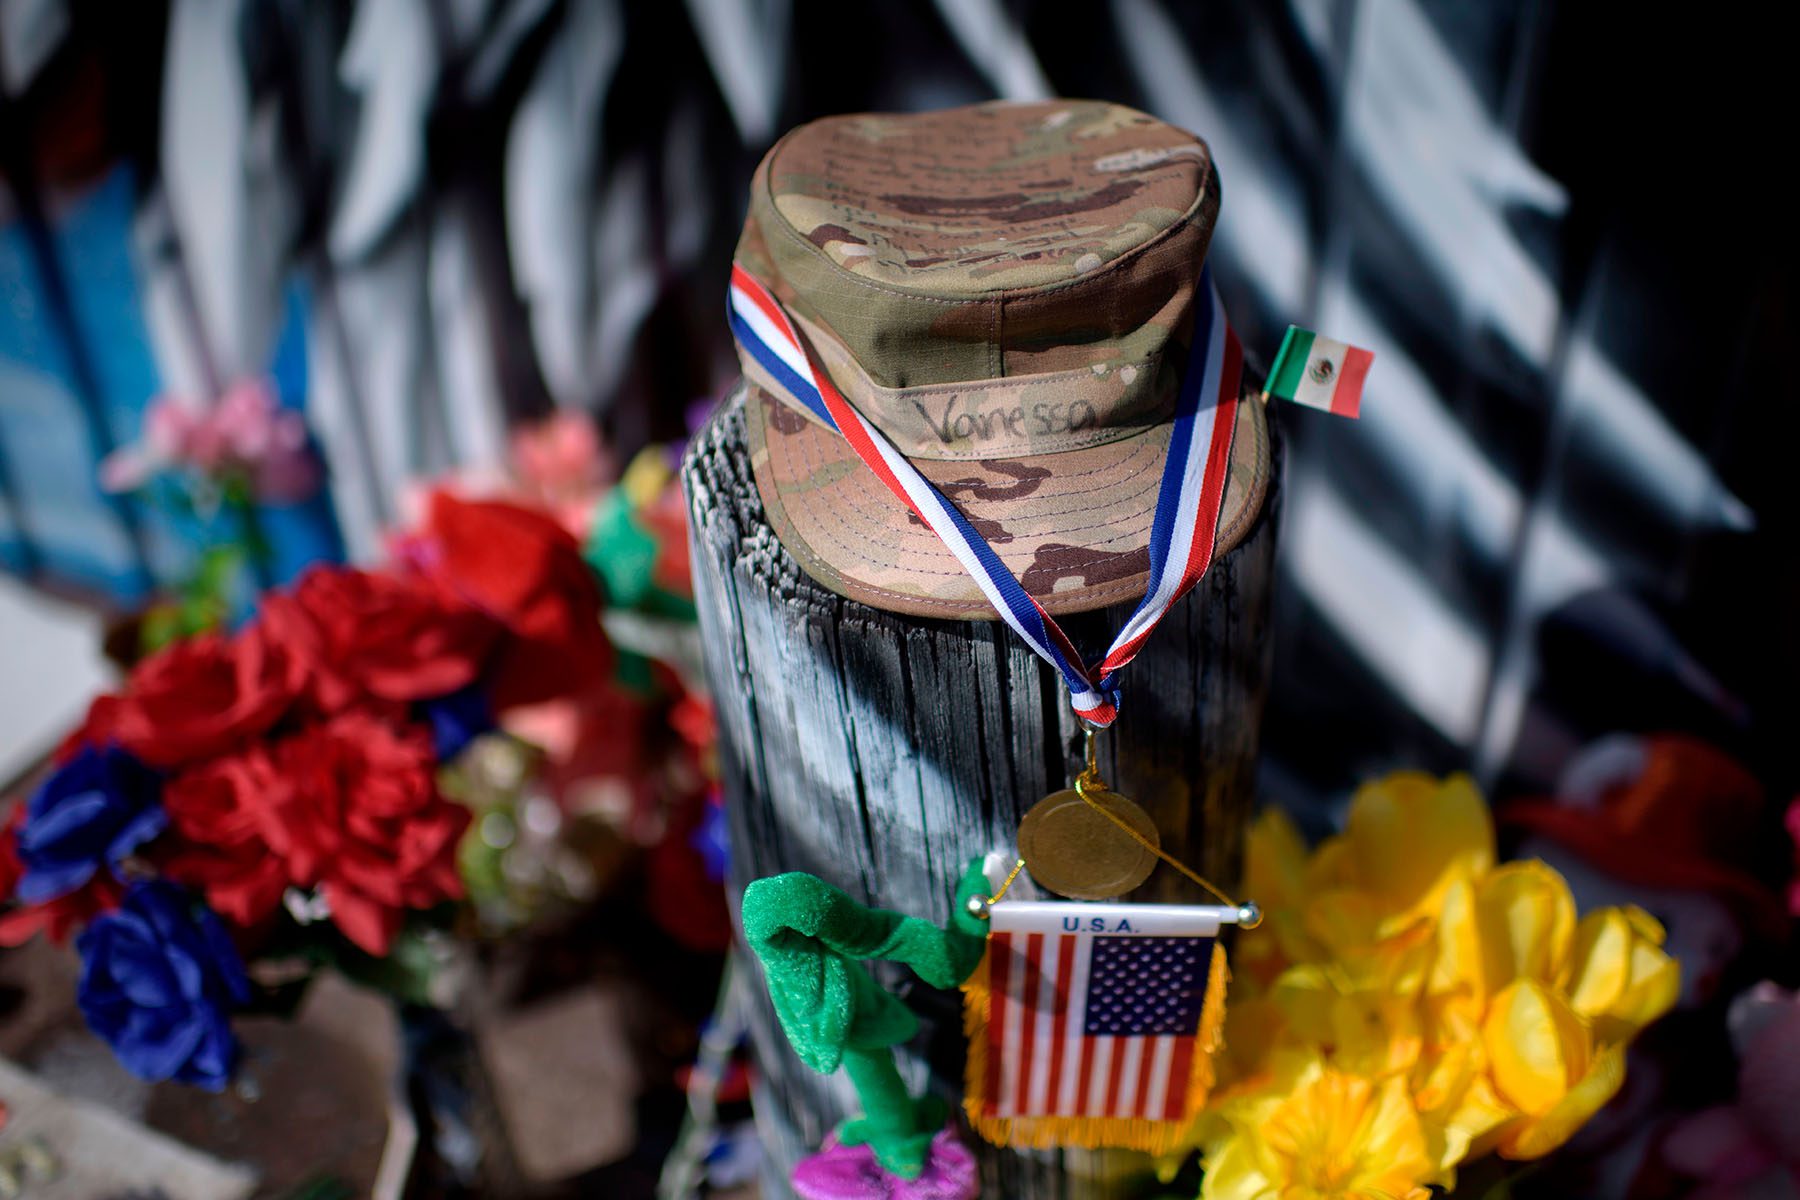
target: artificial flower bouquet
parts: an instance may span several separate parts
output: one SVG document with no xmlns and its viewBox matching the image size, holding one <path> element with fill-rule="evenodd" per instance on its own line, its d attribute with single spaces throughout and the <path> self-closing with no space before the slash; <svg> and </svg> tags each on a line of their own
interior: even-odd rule
<svg viewBox="0 0 1800 1200">
<path fill-rule="evenodd" d="M 621 884 L 642 892 L 627 899 L 686 950 L 718 955 L 730 942 L 730 923 L 723 895 L 723 825 L 711 707 L 703 689 L 684 506 L 676 471 L 680 447 L 655 443 L 639 450 L 616 481 L 591 460 L 611 458 L 592 440 L 591 427 L 559 418 L 515 432 L 512 495 L 545 505 L 583 544 L 583 556 L 606 596 L 603 622 L 614 647 L 616 669 L 583 692 L 510 712 L 507 727 L 540 753 L 529 787 L 520 790 L 518 768 L 492 745 L 461 763 L 453 785 L 479 811 L 479 835 L 465 841 L 464 870 L 485 933 L 499 937 Z"/>
<path fill-rule="evenodd" d="M 718 859 L 720 841 L 712 723 L 702 684 L 687 548 L 685 509 L 675 471 L 680 447 L 655 443 L 639 451 L 620 474 L 615 456 L 585 415 L 562 413 L 514 429 L 505 473 L 468 473 L 436 482 L 435 488 L 537 511 L 581 543 L 581 556 L 605 598 L 601 619 L 613 651 L 610 672 L 590 673 L 582 686 L 507 707 L 503 724 L 513 741 L 489 740 L 457 762 L 444 787 L 475 813 L 475 830 L 462 844 L 461 866 L 480 936 L 493 940 L 546 924 L 615 887 L 643 884 L 646 913 L 687 948 L 717 954 L 730 939 Z M 395 544 L 402 558 L 416 552 L 412 538 Z"/>
<path fill-rule="evenodd" d="M 1648 913 L 1634 907 L 1606 907 L 1578 916 L 1566 881 L 1541 861 L 1496 862 L 1494 827 L 1484 800 L 1467 778 L 1398 773 L 1364 786 L 1353 799 L 1345 829 L 1309 854 L 1291 823 L 1277 810 L 1266 811 L 1249 833 L 1245 892 L 1261 900 L 1268 919 L 1239 941 L 1217 1093 L 1195 1133 L 1206 1163 L 1203 1196 L 1210 1200 L 1293 1195 L 1426 1197 L 1431 1186 L 1453 1188 L 1458 1167 L 1491 1154 L 1533 1160 L 1560 1146 L 1616 1093 L 1624 1080 L 1626 1046 L 1640 1029 L 1669 1009 L 1679 993 L 1679 964 L 1663 952 L 1664 930 Z"/>
<path fill-rule="evenodd" d="M 100 697 L 55 756 L 54 767 L 0 833 L 0 943 L 15 944 L 39 931 L 75 941 L 83 963 L 77 999 L 90 1026 L 141 1076 L 222 1088 L 234 1065 L 230 1016 L 275 992 L 255 984 L 258 963 L 386 964 L 464 894 L 456 857 L 470 814 L 440 789 L 440 773 L 506 709 L 570 694 L 611 671 L 612 650 L 599 623 L 600 594 L 571 537 L 551 519 L 518 506 L 438 495 L 421 529 L 404 540 L 390 570 L 314 567 L 289 589 L 269 592 L 241 628 L 182 639 L 140 663 L 117 693 Z"/>
</svg>

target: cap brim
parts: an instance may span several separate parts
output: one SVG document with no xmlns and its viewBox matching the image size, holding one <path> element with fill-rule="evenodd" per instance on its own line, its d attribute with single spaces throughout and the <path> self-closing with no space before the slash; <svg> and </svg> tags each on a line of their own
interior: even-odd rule
<svg viewBox="0 0 1800 1200">
<path fill-rule="evenodd" d="M 1170 428 L 1164 424 L 1104 445 L 1037 456 L 967 461 L 913 459 L 919 470 L 971 520 L 1033 597 L 1052 614 L 1081 612 L 1139 599 L 1147 590 L 1150 534 Z M 754 475 L 772 530 L 808 574 L 834 593 L 886 611 L 949 619 L 994 619 L 997 615 L 968 573 L 939 539 L 864 465 L 840 435 L 812 421 L 751 383 L 744 403 Z M 1218 529 L 1215 559 L 1242 542 L 1261 509 L 1270 471 L 1267 417 L 1254 393 L 1247 391 L 1237 407 L 1231 462 Z"/>
</svg>

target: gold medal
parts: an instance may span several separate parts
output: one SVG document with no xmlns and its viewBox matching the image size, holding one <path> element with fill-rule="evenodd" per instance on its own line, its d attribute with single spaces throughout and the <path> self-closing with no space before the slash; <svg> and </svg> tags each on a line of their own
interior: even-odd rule
<svg viewBox="0 0 1800 1200">
<path fill-rule="evenodd" d="M 1068 789 L 1051 794 L 1032 807 L 1023 818 L 1017 834 L 1018 851 L 1032 877 L 1045 889 L 1073 899 L 1100 900 L 1119 896 L 1144 883 L 1157 864 L 1155 853 L 1130 837 L 1100 810 L 1102 806 L 1154 846 L 1159 845 L 1158 833 L 1148 814 L 1131 800 L 1103 788 Z"/>
<path fill-rule="evenodd" d="M 1085 766 L 1074 787 L 1057 792 L 1036 803 L 1024 816 L 1017 834 L 1018 854 L 1035 880 L 1046 889 L 1073 899 L 1096 900 L 1115 898 L 1141 885 L 1155 869 L 1160 840 L 1154 823 L 1142 807 L 1110 789 L 1100 777 L 1096 763 L 1094 729 L 1087 731 Z"/>
</svg>

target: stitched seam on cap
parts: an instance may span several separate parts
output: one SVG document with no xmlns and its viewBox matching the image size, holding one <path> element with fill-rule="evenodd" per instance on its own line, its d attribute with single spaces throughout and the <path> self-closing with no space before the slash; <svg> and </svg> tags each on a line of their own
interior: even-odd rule
<svg viewBox="0 0 1800 1200">
<path fill-rule="evenodd" d="M 957 394 L 984 390 L 998 381 L 991 379 L 970 381 L 957 381 L 892 387 L 876 385 L 882 393 L 888 393 L 893 400 L 947 393 Z M 1021 389 L 1089 378 L 1100 378 L 1091 366 L 1065 369 L 1057 371 L 1003 376 L 1007 390 Z M 1155 372 L 1165 354 L 1159 349 L 1142 358 L 1110 367 L 1109 372 L 1125 367 Z"/>
</svg>

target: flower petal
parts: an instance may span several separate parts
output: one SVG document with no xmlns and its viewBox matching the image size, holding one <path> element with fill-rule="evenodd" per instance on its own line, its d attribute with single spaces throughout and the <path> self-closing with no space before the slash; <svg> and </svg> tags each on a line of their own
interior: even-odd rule
<svg viewBox="0 0 1800 1200">
<path fill-rule="evenodd" d="M 1279 1195 L 1278 1191 L 1258 1168 L 1255 1157 L 1240 1137 L 1233 1135 L 1206 1155 L 1201 1200 L 1261 1200 Z"/>
<path fill-rule="evenodd" d="M 1664 938 L 1662 926 L 1640 908 L 1630 907 L 1599 909 L 1583 918 L 1576 932 L 1569 962 L 1568 990 L 1573 1008 L 1595 1022 L 1598 1036 L 1607 1041 L 1624 1041 L 1673 1006 L 1680 989 L 1680 964 L 1661 949 Z"/>
<path fill-rule="evenodd" d="M 1611 1044 L 1601 1049 L 1582 1078 L 1549 1110 L 1535 1120 L 1523 1122 L 1509 1130 L 1497 1147 L 1501 1156 L 1512 1159 L 1535 1159 L 1549 1153 L 1564 1143 L 1617 1093 L 1623 1083 L 1625 1071 L 1625 1047 Z"/>
<path fill-rule="evenodd" d="M 381 904 L 337 883 L 327 882 L 321 890 L 330 906 L 333 922 L 350 941 L 369 954 L 379 957 L 385 956 L 401 924 L 401 913 L 397 908 Z"/>
<path fill-rule="evenodd" d="M 1449 871 L 1459 868 L 1480 872 L 1495 860 L 1493 825 L 1483 797 L 1466 775 L 1453 775 L 1441 781 L 1421 772 L 1396 772 L 1362 786 L 1352 800 L 1345 834 L 1361 885 L 1403 909 L 1429 902 Z"/>
<path fill-rule="evenodd" d="M 1528 860 L 1501 865 L 1480 881 L 1476 892 L 1476 908 L 1487 988 L 1497 990 L 1519 978 L 1549 983 L 1558 978 L 1565 966 L 1576 923 L 1574 900 L 1561 874 L 1539 860 Z"/>
<path fill-rule="evenodd" d="M 1591 1055 L 1590 1034 L 1585 1024 L 1561 996 L 1533 980 L 1523 979 L 1513 982 L 1496 997 L 1483 1027 L 1483 1038 L 1492 1078 L 1502 1099 L 1528 1115 L 1540 1115 L 1552 1109 L 1587 1072 Z"/>
</svg>

